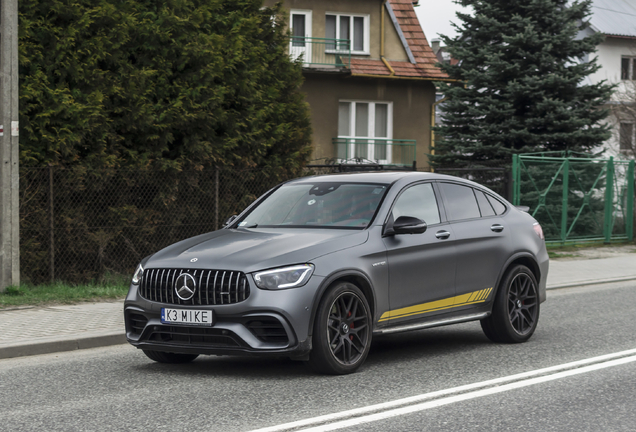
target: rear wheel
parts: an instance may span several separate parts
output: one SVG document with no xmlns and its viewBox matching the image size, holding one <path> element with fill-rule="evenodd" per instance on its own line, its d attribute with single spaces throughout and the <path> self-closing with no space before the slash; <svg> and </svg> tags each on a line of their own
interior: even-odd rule
<svg viewBox="0 0 636 432">
<path fill-rule="evenodd" d="M 535 331 L 539 317 L 539 301 L 536 277 L 525 265 L 517 265 L 508 270 L 501 282 L 495 298 L 492 313 L 488 318 L 481 320 L 481 326 L 486 336 L 492 341 L 502 343 L 518 343 L 527 341 Z"/>
<path fill-rule="evenodd" d="M 348 374 L 356 371 L 366 359 L 370 348 L 371 338 L 371 312 L 367 301 L 360 289 L 353 284 L 344 282 L 336 285 L 324 296 L 319 306 L 314 324 L 312 340 L 313 345 L 308 364 L 315 370 L 322 373 L 335 375 Z"/>
<path fill-rule="evenodd" d="M 165 352 L 149 350 L 143 350 L 144 354 L 150 359 L 160 363 L 178 364 L 191 362 L 197 358 L 199 354 L 184 354 Z"/>
</svg>

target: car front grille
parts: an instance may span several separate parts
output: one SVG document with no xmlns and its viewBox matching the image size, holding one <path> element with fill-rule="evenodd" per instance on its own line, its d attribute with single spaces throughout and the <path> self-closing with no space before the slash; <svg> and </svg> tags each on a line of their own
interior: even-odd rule
<svg viewBox="0 0 636 432">
<path fill-rule="evenodd" d="M 250 294 L 249 284 L 244 273 L 235 271 L 183 269 L 147 269 L 144 273 L 139 289 L 140 295 L 144 298 L 149 300 L 172 304 L 187 305 L 219 305 L 239 303 L 247 299 Z M 175 292 L 175 281 L 182 273 L 188 273 L 193 277 L 197 284 L 194 296 L 188 300 L 182 300 Z"/>
<path fill-rule="evenodd" d="M 226 330 L 204 327 L 194 327 L 172 326 L 160 325 L 162 326 L 153 326 L 150 333 L 146 339 L 151 342 L 157 342 L 171 344 L 201 346 L 220 348 L 236 348 L 246 346 L 233 332 Z"/>
</svg>

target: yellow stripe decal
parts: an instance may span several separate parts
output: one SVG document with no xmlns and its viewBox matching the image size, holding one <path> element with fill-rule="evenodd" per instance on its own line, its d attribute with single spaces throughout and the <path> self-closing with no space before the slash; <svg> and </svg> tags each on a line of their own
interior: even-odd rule
<svg viewBox="0 0 636 432">
<path fill-rule="evenodd" d="M 448 309 L 479 303 L 485 302 L 494 288 L 489 288 L 449 298 L 407 307 L 394 310 L 383 313 L 379 320 L 381 322 L 401 318 L 427 313 Z"/>
</svg>

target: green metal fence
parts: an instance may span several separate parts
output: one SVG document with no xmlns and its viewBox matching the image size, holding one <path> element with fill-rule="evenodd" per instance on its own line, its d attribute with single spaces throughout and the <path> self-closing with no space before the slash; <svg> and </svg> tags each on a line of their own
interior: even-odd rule
<svg viewBox="0 0 636 432">
<path fill-rule="evenodd" d="M 290 57 L 294 60 L 302 57 L 303 65 L 310 67 L 312 66 L 330 68 L 350 68 L 351 60 L 351 42 L 347 39 L 337 39 L 304 37 L 290 37 Z"/>
<path fill-rule="evenodd" d="M 530 206 L 530 213 L 541 223 L 548 243 L 568 243 L 633 241 L 634 213 L 634 160 L 616 160 L 612 157 L 605 159 L 593 158 L 586 155 L 569 152 L 548 152 L 514 156 L 512 169 L 513 183 L 513 205 Z"/>
<path fill-rule="evenodd" d="M 345 161 L 355 159 L 359 159 L 373 161 L 383 164 L 387 164 L 401 166 L 411 166 L 416 159 L 416 140 L 377 138 L 333 138 L 334 150 L 338 159 Z"/>
</svg>

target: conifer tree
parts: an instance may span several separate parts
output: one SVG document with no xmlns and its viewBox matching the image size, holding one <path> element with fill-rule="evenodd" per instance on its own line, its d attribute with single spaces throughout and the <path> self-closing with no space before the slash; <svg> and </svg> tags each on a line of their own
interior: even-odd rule
<svg viewBox="0 0 636 432">
<path fill-rule="evenodd" d="M 262 8 L 262 0 L 72 0 L 20 0 L 19 12 L 21 163 L 26 166 L 59 165 L 69 167 L 79 166 L 95 168 L 112 167 L 203 168 L 207 166 L 254 167 L 299 171 L 311 152 L 309 110 L 299 89 L 302 82 L 301 64 L 289 61 L 287 32 L 282 7 Z"/>
<path fill-rule="evenodd" d="M 432 160 L 437 167 L 496 166 L 509 165 L 513 153 L 562 150 L 583 151 L 597 148 L 610 136 L 609 127 L 603 122 L 609 111 L 602 106 L 610 97 L 612 87 L 604 82 L 593 84 L 586 83 L 585 78 L 598 69 L 594 53 L 596 45 L 603 39 L 601 34 L 577 37 L 589 24 L 586 20 L 590 13 L 590 1 L 548 0 L 458 0 L 459 5 L 473 8 L 470 14 L 456 13 L 462 23 L 454 25 L 460 34 L 454 38 L 441 36 L 452 56 L 460 62 L 455 65 L 443 65 L 444 70 L 460 83 L 444 89 L 447 100 L 443 106 L 443 123 L 435 129 L 439 137 Z"/>
</svg>

